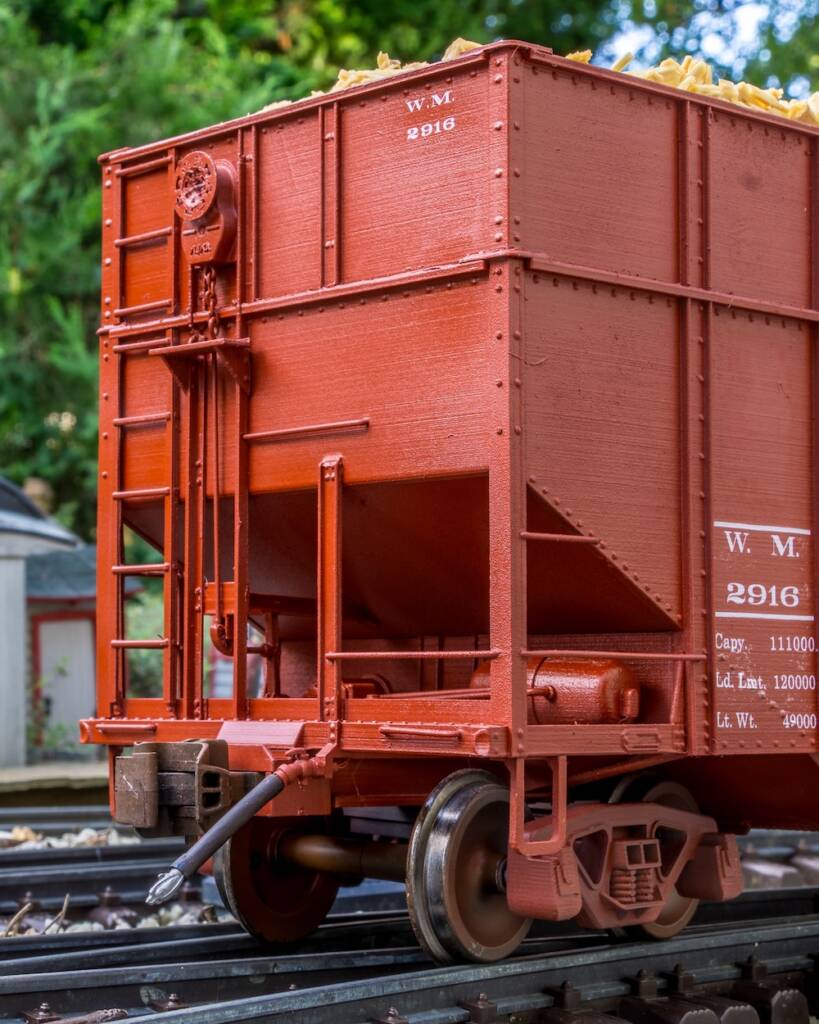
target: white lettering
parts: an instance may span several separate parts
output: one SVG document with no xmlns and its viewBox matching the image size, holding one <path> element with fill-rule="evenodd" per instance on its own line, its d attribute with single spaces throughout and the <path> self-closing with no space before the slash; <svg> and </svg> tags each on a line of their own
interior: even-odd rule
<svg viewBox="0 0 819 1024">
<path fill-rule="evenodd" d="M 756 690 L 765 689 L 765 684 L 762 677 L 751 675 L 740 671 L 738 673 L 738 689 L 754 689 Z"/>
<path fill-rule="evenodd" d="M 432 106 L 439 106 L 452 103 L 453 101 L 452 90 L 446 90 L 444 94 L 440 95 L 436 94 L 432 94 Z"/>
<path fill-rule="evenodd" d="M 738 552 L 741 553 L 750 553 L 750 549 L 746 550 L 745 546 L 747 542 L 749 534 L 746 532 L 742 532 L 734 530 L 724 530 L 725 535 L 729 550 L 732 553 Z"/>
<path fill-rule="evenodd" d="M 429 138 L 430 136 L 454 130 L 456 126 L 456 120 L 455 116 L 451 115 L 443 119 L 425 123 L 407 128 L 407 140 L 415 140 L 421 138 Z"/>
<path fill-rule="evenodd" d="M 796 558 L 800 557 L 794 546 L 795 542 L 794 536 L 790 536 L 783 542 L 779 535 L 775 533 L 771 535 L 773 549 L 772 554 L 776 557 L 783 557 Z"/>
<path fill-rule="evenodd" d="M 747 652 L 746 640 L 744 638 L 732 637 L 728 637 L 721 632 L 717 632 L 715 638 L 715 645 L 718 650 L 727 650 L 735 654 Z"/>
</svg>

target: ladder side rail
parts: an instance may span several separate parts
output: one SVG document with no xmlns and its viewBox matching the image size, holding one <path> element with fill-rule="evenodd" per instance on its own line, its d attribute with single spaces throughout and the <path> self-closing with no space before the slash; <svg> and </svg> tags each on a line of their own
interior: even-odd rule
<svg viewBox="0 0 819 1024">
<path fill-rule="evenodd" d="M 181 645 L 180 716 L 185 719 L 194 719 L 197 699 L 201 700 L 201 653 L 197 664 L 196 652 L 201 631 L 198 613 L 203 603 L 200 577 L 197 583 L 196 567 L 201 565 L 201 536 L 198 530 L 201 493 L 197 483 L 199 469 L 197 463 L 197 439 L 199 435 L 199 373 L 197 367 L 192 367 L 187 388 L 180 396 L 180 421 L 183 435 L 180 439 L 181 456 L 185 458 L 185 471 L 180 483 L 185 495 L 182 513 L 182 565 L 184 570 L 181 579 Z"/>
<path fill-rule="evenodd" d="M 339 721 L 342 674 L 341 658 L 337 656 L 342 646 L 342 617 L 341 612 L 342 590 L 342 539 L 341 500 L 343 473 L 343 462 L 340 455 L 324 457 L 319 467 L 318 508 L 317 640 L 318 718 L 323 721 Z"/>
<path fill-rule="evenodd" d="M 249 513 L 248 446 L 244 438 L 248 430 L 248 414 L 250 383 L 249 377 L 250 355 L 248 351 L 240 357 L 240 365 L 247 376 L 244 380 L 230 373 L 224 376 L 234 380 L 234 417 L 232 442 L 236 452 L 233 505 L 233 569 L 234 591 L 233 670 L 233 711 L 236 719 L 248 718 L 247 671 L 247 640 L 249 605 Z M 236 297 L 235 338 L 244 338 L 245 319 L 243 313 L 245 282 L 244 226 L 247 214 L 245 207 L 245 174 L 248 158 L 245 152 L 245 133 L 240 128 L 237 139 L 238 150 L 236 192 L 237 223 L 235 244 L 236 258 Z M 251 151 L 249 161 L 253 162 L 255 139 L 251 136 Z"/>
<path fill-rule="evenodd" d="M 163 583 L 164 636 L 168 638 L 168 650 L 165 659 L 163 679 L 163 696 L 168 714 L 173 717 L 177 716 L 180 691 L 181 651 L 180 644 L 180 562 L 179 553 L 180 531 L 180 385 L 175 375 L 171 373 L 169 377 L 169 417 L 166 424 L 166 442 L 167 474 L 170 490 L 164 504 L 163 561 L 170 566 Z M 176 148 L 171 146 L 167 154 L 167 190 L 170 231 L 167 247 L 167 277 L 170 283 L 170 313 L 175 317 L 180 307 L 180 277 L 179 272 L 180 226 L 173 207 L 176 172 Z M 179 332 L 171 327 L 166 334 L 168 344 L 173 345 L 179 343 Z"/>
<path fill-rule="evenodd" d="M 163 699 L 168 714 L 173 717 L 177 714 L 179 663 L 179 554 L 178 550 L 180 505 L 179 494 L 179 387 L 174 374 L 167 374 L 168 399 L 171 416 L 166 425 L 166 441 L 165 448 L 166 466 L 165 477 L 168 481 L 169 491 L 163 502 L 164 507 L 163 538 L 163 562 L 169 566 L 169 571 L 164 574 L 163 585 L 163 636 L 168 639 L 168 648 L 163 660 Z M 173 342 L 173 331 L 169 331 L 169 343 Z"/>
</svg>

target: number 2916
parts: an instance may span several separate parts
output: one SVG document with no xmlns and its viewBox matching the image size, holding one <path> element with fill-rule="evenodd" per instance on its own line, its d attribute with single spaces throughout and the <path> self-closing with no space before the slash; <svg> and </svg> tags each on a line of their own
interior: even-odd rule
<svg viewBox="0 0 819 1024">
<path fill-rule="evenodd" d="M 745 584 L 738 582 L 728 582 L 726 598 L 728 604 L 792 608 L 799 605 L 799 597 L 798 588 L 792 585 L 779 587 L 775 584 L 767 585 L 760 583 Z"/>
<path fill-rule="evenodd" d="M 456 120 L 454 116 L 449 116 L 443 119 L 425 123 L 407 128 L 407 140 L 415 140 L 421 138 L 427 138 L 433 135 L 454 130 L 456 126 Z"/>
</svg>

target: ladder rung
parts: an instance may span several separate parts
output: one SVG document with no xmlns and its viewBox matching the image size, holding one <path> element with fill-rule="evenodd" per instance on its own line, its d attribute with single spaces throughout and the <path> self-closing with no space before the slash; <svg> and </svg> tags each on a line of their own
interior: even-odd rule
<svg viewBox="0 0 819 1024">
<path fill-rule="evenodd" d="M 125 236 L 114 240 L 114 245 L 119 248 L 136 245 L 166 237 L 172 234 L 173 229 L 170 225 L 129 236 Z"/>
<path fill-rule="evenodd" d="M 188 357 L 221 350 L 226 351 L 243 351 L 249 348 L 250 343 L 248 338 L 236 339 L 219 337 L 195 342 L 187 342 L 175 345 L 164 344 L 149 350 L 149 356 L 180 357 Z"/>
<path fill-rule="evenodd" d="M 162 638 L 158 639 L 146 639 L 142 640 L 136 639 L 116 639 L 111 641 L 111 647 L 118 649 L 160 649 L 167 648 L 169 643 L 167 638 Z"/>
<path fill-rule="evenodd" d="M 122 317 L 156 311 L 171 307 L 173 304 L 171 299 L 164 299 L 135 305 L 116 308 L 113 314 L 118 317 Z"/>
<path fill-rule="evenodd" d="M 126 427 L 170 421 L 171 417 L 171 412 L 160 412 L 155 413 L 140 415 L 120 417 L 114 418 L 113 422 L 115 426 L 122 427 Z"/>
<path fill-rule="evenodd" d="M 159 487 L 157 488 L 151 488 L 115 491 L 112 495 L 114 500 L 123 500 L 123 501 L 144 499 L 167 496 L 170 494 L 170 487 Z"/>
<path fill-rule="evenodd" d="M 166 562 L 164 563 L 155 563 L 124 565 L 116 565 L 112 567 L 112 572 L 117 575 L 130 576 L 155 576 L 162 575 L 168 572 L 170 568 L 170 563 Z"/>
<path fill-rule="evenodd" d="M 151 338 L 140 341 L 113 345 L 113 351 L 116 353 L 137 353 L 145 351 L 164 343 L 163 339 L 159 338 Z"/>
<path fill-rule="evenodd" d="M 575 534 L 551 533 L 527 531 L 525 530 L 520 533 L 522 539 L 530 541 L 570 543 L 580 543 L 596 545 L 600 543 L 599 539 L 594 536 Z"/>
<path fill-rule="evenodd" d="M 166 166 L 171 162 L 171 156 L 164 156 L 156 159 L 149 160 L 139 164 L 133 164 L 118 168 L 115 172 L 115 177 L 124 177 L 141 175 L 161 167 Z"/>
</svg>

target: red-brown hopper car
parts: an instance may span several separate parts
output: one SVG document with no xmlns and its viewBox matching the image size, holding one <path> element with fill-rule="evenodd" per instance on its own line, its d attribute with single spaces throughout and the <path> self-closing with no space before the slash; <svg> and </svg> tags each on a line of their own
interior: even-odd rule
<svg viewBox="0 0 819 1024">
<path fill-rule="evenodd" d="M 729 898 L 740 886 L 734 833 L 750 826 L 819 827 L 815 634 L 819 130 L 556 57 L 536 45 L 500 42 L 445 63 L 104 157 L 99 510 L 99 717 L 81 723 L 84 740 L 109 746 L 116 818 L 150 832 L 206 833 L 176 880 L 220 846 L 214 868 L 229 904 L 251 931 L 273 940 L 297 938 L 319 924 L 345 877 L 406 877 L 415 930 L 435 958 L 497 959 L 515 948 L 533 917 L 672 934 L 688 921 L 699 898 Z M 165 597 L 162 636 L 128 635 L 122 580 L 140 574 L 162 577 Z M 155 648 L 164 669 L 154 698 L 128 692 L 133 650 Z M 125 526 L 155 546 L 155 563 L 125 565 Z M 232 690 L 220 693 L 209 669 L 208 646 L 233 660 Z"/>
</svg>

